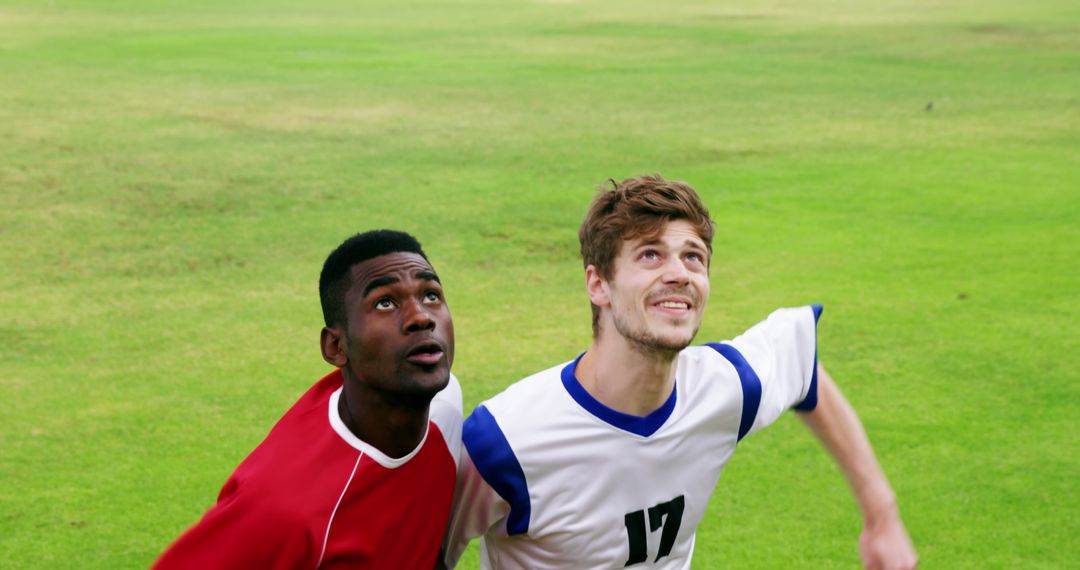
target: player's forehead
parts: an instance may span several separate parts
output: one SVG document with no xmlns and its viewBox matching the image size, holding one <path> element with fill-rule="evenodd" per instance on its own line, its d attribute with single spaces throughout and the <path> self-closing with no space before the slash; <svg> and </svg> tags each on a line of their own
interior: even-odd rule
<svg viewBox="0 0 1080 570">
<path fill-rule="evenodd" d="M 667 248 L 692 248 L 707 251 L 707 245 L 695 226 L 686 220 L 677 219 L 662 223 L 639 234 L 624 238 L 622 245 L 622 252 L 628 252 L 643 246 L 652 245 L 661 246 Z"/>
<path fill-rule="evenodd" d="M 392 282 L 431 281 L 438 282 L 438 277 L 431 265 L 423 256 L 410 252 L 392 252 L 357 263 L 350 268 L 350 281 L 349 296 L 361 296 L 373 286 L 377 286 L 384 283 L 388 284 Z"/>
</svg>

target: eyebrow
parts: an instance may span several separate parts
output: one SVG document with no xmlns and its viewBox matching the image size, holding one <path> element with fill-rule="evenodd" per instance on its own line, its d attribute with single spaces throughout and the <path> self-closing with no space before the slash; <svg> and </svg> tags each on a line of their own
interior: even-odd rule
<svg viewBox="0 0 1080 570">
<path fill-rule="evenodd" d="M 366 298 L 370 293 L 372 291 L 380 287 L 394 284 L 400 281 L 398 278 L 393 276 L 382 276 L 374 279 L 368 282 L 363 289 L 362 298 Z"/>
<path fill-rule="evenodd" d="M 372 291 L 381 287 L 392 285 L 400 281 L 396 276 L 383 276 L 373 279 L 367 283 L 362 292 L 362 298 L 366 298 Z M 437 275 L 432 271 L 426 270 L 422 270 L 414 273 L 415 278 L 427 281 L 431 281 L 442 284 Z"/>
<path fill-rule="evenodd" d="M 647 239 L 643 239 L 637 245 L 633 246 L 635 249 L 643 247 L 652 247 L 665 245 L 661 238 L 657 237 L 658 238 Z M 708 251 L 708 247 L 701 241 L 689 238 L 681 245 L 700 249 L 704 251 Z"/>
</svg>

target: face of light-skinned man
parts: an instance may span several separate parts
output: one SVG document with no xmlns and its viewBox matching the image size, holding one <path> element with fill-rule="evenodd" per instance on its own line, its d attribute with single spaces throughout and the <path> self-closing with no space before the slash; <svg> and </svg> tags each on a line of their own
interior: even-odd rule
<svg viewBox="0 0 1080 570">
<path fill-rule="evenodd" d="M 594 265 L 586 268 L 587 287 L 591 302 L 600 308 L 600 335 L 616 335 L 634 350 L 647 352 L 658 351 L 675 353 L 689 345 L 701 324 L 710 289 L 708 269 L 708 249 L 692 225 L 684 220 L 674 220 L 663 226 L 660 235 L 633 238 L 624 241 L 614 261 L 614 273 L 611 279 L 604 279 Z"/>
</svg>

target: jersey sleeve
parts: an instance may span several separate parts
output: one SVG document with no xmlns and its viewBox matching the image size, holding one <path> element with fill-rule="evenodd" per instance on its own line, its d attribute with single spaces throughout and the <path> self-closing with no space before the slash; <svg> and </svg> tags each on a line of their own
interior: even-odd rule
<svg viewBox="0 0 1080 570">
<path fill-rule="evenodd" d="M 317 562 L 318 555 L 311 540 L 303 528 L 264 497 L 261 501 L 251 497 L 240 488 L 234 476 L 227 481 L 216 503 L 201 520 L 179 537 L 156 561 L 152 567 L 156 570 L 189 569 L 262 568 L 283 570 L 296 568 L 313 567 Z"/>
<path fill-rule="evenodd" d="M 471 539 L 490 533 L 506 537 L 509 527 L 520 526 L 523 511 L 526 523 L 529 511 L 528 492 L 523 473 L 497 424 L 485 407 L 481 404 L 464 423 L 462 436 L 464 447 L 458 471 L 453 505 L 443 549 L 446 566 L 451 569 L 456 565 Z"/>
<path fill-rule="evenodd" d="M 816 375 L 817 351 L 816 327 L 822 308 L 819 304 L 796 308 L 786 308 L 775 311 L 762 321 L 728 343 L 741 354 L 760 382 L 760 402 L 748 433 L 752 433 L 772 423 L 785 411 L 792 408 L 801 411 L 813 411 L 817 401 L 817 379 Z"/>
<path fill-rule="evenodd" d="M 462 448 L 463 400 L 461 387 L 457 378 L 451 373 L 448 385 L 433 398 L 429 410 L 429 417 L 439 428 L 454 459 L 456 465 L 460 465 Z"/>
</svg>

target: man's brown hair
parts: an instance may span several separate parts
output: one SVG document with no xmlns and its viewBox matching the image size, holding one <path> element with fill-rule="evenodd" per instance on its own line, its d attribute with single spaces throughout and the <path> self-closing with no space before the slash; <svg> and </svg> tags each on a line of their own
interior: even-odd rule
<svg viewBox="0 0 1080 570">
<path fill-rule="evenodd" d="M 579 230 L 580 249 L 584 266 L 593 265 L 604 280 L 611 280 L 614 273 L 614 262 L 624 241 L 634 239 L 659 237 L 668 222 L 675 220 L 685 220 L 691 224 L 707 247 L 711 257 L 714 226 L 707 209 L 694 189 L 684 182 L 666 180 L 657 174 L 624 179 L 620 184 L 609 178 L 610 188 L 602 187 L 593 201 Z M 592 305 L 592 322 L 594 338 L 599 334 L 599 307 Z"/>
</svg>

